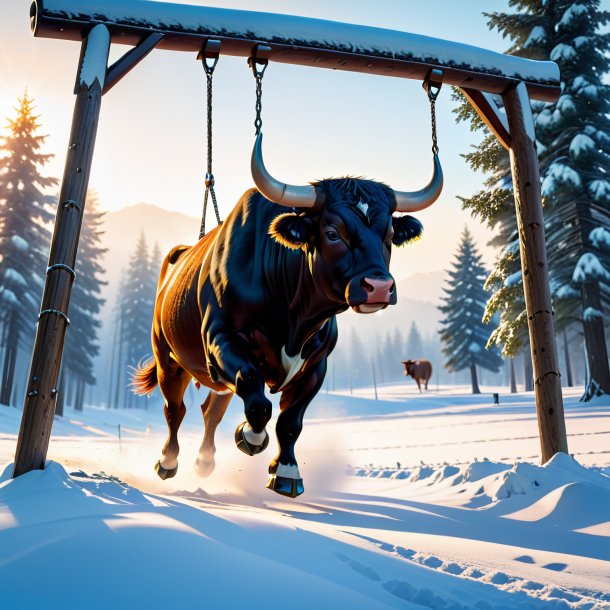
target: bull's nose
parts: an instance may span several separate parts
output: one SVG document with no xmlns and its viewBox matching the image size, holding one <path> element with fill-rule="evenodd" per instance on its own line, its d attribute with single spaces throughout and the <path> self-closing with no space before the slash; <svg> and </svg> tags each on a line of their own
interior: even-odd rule
<svg viewBox="0 0 610 610">
<path fill-rule="evenodd" d="M 394 280 L 390 277 L 382 277 L 372 278 L 364 277 L 362 280 L 362 286 L 368 293 L 366 303 L 389 303 L 391 296 L 394 291 L 395 285 Z"/>
</svg>

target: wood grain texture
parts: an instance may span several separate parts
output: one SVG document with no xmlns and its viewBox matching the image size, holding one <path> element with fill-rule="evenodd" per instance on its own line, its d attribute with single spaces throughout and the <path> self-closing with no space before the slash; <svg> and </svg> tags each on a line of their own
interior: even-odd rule
<svg viewBox="0 0 610 610">
<path fill-rule="evenodd" d="M 549 282 L 538 161 L 535 143 L 528 135 L 526 128 L 531 116 L 531 108 L 522 104 L 525 85 L 521 83 L 504 95 L 511 138 L 511 147 L 510 151 L 517 220 L 518 224 L 523 281 L 535 384 L 535 392 L 541 447 L 541 459 L 544 464 L 557 452 L 568 452 L 555 332 Z"/>
<path fill-rule="evenodd" d="M 18 439 L 13 478 L 31 470 L 44 468 L 55 411 L 57 396 L 57 382 L 68 321 L 58 313 L 49 313 L 39 318 L 24 406 L 24 410 Z M 62 183 L 49 259 L 49 266 L 60 263 L 74 269 L 101 104 L 102 92 L 100 83 L 96 79 L 91 87 L 81 86 L 77 94 L 67 157 Z M 48 272 L 40 311 L 53 310 L 68 314 L 73 280 L 72 274 L 61 268 Z"/>
</svg>

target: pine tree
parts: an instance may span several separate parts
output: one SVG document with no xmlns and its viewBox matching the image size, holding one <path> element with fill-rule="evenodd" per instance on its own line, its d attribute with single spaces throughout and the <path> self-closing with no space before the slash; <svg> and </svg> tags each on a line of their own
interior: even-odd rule
<svg viewBox="0 0 610 610">
<path fill-rule="evenodd" d="M 440 337 L 443 344 L 443 352 L 447 358 L 445 365 L 449 371 L 455 372 L 468 368 L 471 374 L 472 390 L 474 394 L 480 393 L 477 377 L 477 365 L 497 373 L 502 363 L 501 358 L 496 348 L 486 349 L 489 335 L 489 330 L 482 320 L 485 309 L 486 295 L 483 286 L 486 272 L 469 230 L 465 227 L 452 270 L 448 271 L 447 286 L 443 288 L 446 296 L 442 297 L 444 304 L 438 307 L 444 315 L 441 325 Z"/>
<path fill-rule="evenodd" d="M 424 353 L 423 340 L 415 322 L 412 322 L 406 342 L 406 346 L 405 359 L 416 360 L 422 358 Z"/>
<path fill-rule="evenodd" d="M 99 211 L 98 195 L 93 191 L 88 191 L 84 217 L 80 238 L 76 269 L 76 277 L 73 287 L 70 308 L 71 324 L 67 333 L 62 365 L 65 375 L 73 377 L 77 383 L 77 395 L 74 408 L 82 411 L 85 386 L 96 384 L 93 363 L 99 352 L 98 332 L 101 327 L 99 314 L 104 301 L 100 296 L 102 288 L 106 283 L 101 278 L 105 272 L 101 259 L 108 249 L 101 246 L 101 237 L 103 233 L 100 227 L 103 221 L 104 213 Z"/>
<path fill-rule="evenodd" d="M 367 384 L 367 380 L 371 379 L 370 368 L 369 351 L 365 349 L 363 343 L 354 327 L 352 326 L 350 336 L 349 368 L 350 378 L 350 388 L 355 387 L 361 387 Z"/>
<path fill-rule="evenodd" d="M 40 127 L 39 116 L 34 114 L 33 101 L 26 92 L 20 100 L 16 117 L 8 121 L 9 135 L 4 136 L 0 150 L 0 315 L 3 327 L 4 355 L 0 400 L 0 404 L 9 404 L 13 390 L 15 368 L 19 347 L 28 349 L 33 341 L 36 319 L 39 309 L 44 282 L 44 271 L 48 258 L 50 235 L 47 228 L 53 217 L 51 207 L 54 199 L 44 193 L 47 189 L 57 183 L 56 179 L 42 176 L 40 170 L 53 156 L 39 152 L 47 138 L 37 133 Z"/>
<path fill-rule="evenodd" d="M 582 320 L 589 374 L 583 397 L 584 401 L 597 393 L 610 391 L 610 375 L 603 329 L 603 305 L 607 304 L 610 293 L 610 248 L 604 247 L 610 226 L 610 182 L 605 177 L 610 169 L 610 118 L 610 87 L 602 81 L 608 65 L 606 54 L 610 48 L 610 35 L 599 30 L 610 19 L 610 13 L 599 10 L 600 0 L 511 0 L 509 4 L 519 12 L 488 14 L 490 27 L 497 29 L 514 43 L 507 52 L 533 59 L 552 59 L 559 64 L 562 77 L 562 96 L 552 105 L 533 102 L 540 159 L 549 267 L 557 329 L 561 331 L 575 320 Z M 492 339 L 503 348 L 505 355 L 515 355 L 524 344 L 526 321 L 521 286 L 518 244 L 509 173 L 508 155 L 490 134 L 467 158 L 471 166 L 490 173 L 484 189 L 471 198 L 464 200 L 464 205 L 494 227 L 499 226 L 495 243 L 504 247 L 487 283 L 494 293 L 488 304 L 489 313 L 501 311 L 500 326 Z M 457 111 L 461 119 L 472 119 L 472 111 L 463 104 Z M 474 131 L 483 127 L 478 116 L 471 124 Z"/>
<path fill-rule="evenodd" d="M 125 276 L 125 280 L 121 294 L 120 308 L 120 342 L 123 353 L 122 360 L 128 368 L 133 368 L 151 356 L 151 342 L 150 338 L 159 268 L 153 269 L 153 264 L 149 255 L 145 235 L 141 233 L 129 263 Z M 136 398 L 130 393 L 126 396 L 129 404 Z M 145 405 L 145 398 L 138 398 Z M 157 247 L 157 257 L 160 252 Z"/>
</svg>

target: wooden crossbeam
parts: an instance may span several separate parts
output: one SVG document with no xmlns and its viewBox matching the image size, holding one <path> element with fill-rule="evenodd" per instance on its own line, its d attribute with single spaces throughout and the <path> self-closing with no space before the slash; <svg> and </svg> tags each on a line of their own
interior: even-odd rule
<svg viewBox="0 0 610 610">
<path fill-rule="evenodd" d="M 158 32 L 164 35 L 158 46 L 162 49 L 199 52 L 205 40 L 210 37 L 221 41 L 222 54 L 249 58 L 254 44 L 264 44 L 271 48 L 269 59 L 278 62 L 423 80 L 430 69 L 443 69 L 445 84 L 502 95 L 520 82 L 524 82 L 532 99 L 555 101 L 560 93 L 559 69 L 554 62 L 529 60 L 468 45 L 430 37 L 387 29 L 296 16 L 141 0 L 33 0 L 30 11 L 32 30 L 35 36 L 81 41 L 94 24 L 104 24 L 111 33 L 113 42 L 137 46 L 145 35 Z"/>
</svg>

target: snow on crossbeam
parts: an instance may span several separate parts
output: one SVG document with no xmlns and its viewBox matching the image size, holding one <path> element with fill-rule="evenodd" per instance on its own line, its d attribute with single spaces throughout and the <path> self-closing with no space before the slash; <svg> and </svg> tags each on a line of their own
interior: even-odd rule
<svg viewBox="0 0 610 610">
<path fill-rule="evenodd" d="M 278 62 L 423 80 L 430 68 L 441 68 L 445 71 L 444 82 L 456 86 L 501 94 L 517 81 L 525 82 L 531 98 L 554 102 L 559 95 L 560 74 L 556 63 L 548 61 L 537 61 L 506 55 L 464 44 L 393 30 L 287 15 L 138 0 L 33 0 L 30 11 L 32 30 L 35 36 L 80 41 L 94 24 L 103 23 L 110 31 L 114 42 L 136 46 L 146 35 L 156 32 L 165 35 L 158 47 L 162 49 L 199 52 L 205 39 L 212 36 L 222 41 L 222 54 L 249 57 L 255 44 L 262 43 L 271 47 L 270 59 Z"/>
</svg>

